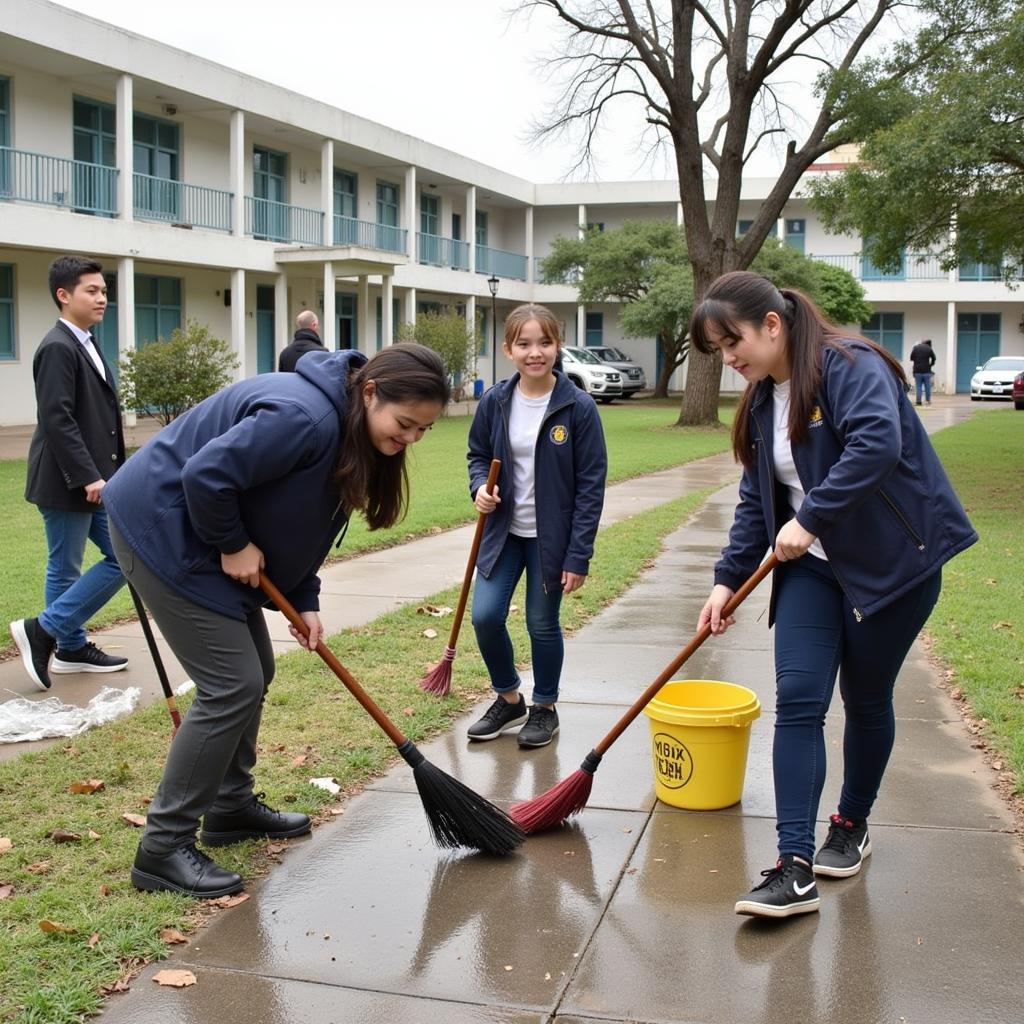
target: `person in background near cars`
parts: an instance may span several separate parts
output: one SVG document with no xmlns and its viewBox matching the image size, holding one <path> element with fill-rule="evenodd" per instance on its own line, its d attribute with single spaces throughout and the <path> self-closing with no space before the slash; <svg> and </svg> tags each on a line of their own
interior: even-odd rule
<svg viewBox="0 0 1024 1024">
<path fill-rule="evenodd" d="M 716 352 L 749 382 L 734 419 L 733 450 L 744 470 L 733 524 L 698 623 L 718 637 L 735 621 L 722 615 L 725 605 L 772 547 L 781 564 L 775 572 L 768 624 L 775 626 L 776 716 L 773 757 L 779 860 L 735 907 L 736 913 L 777 918 L 819 910 L 815 875 L 842 878 L 856 874 L 871 850 L 867 824 L 895 739 L 893 693 L 897 672 L 939 596 L 942 565 L 978 539 L 908 398 L 906 376 L 897 360 L 874 342 L 842 334 L 801 292 L 780 289 L 759 274 L 733 271 L 714 282 L 692 315 L 690 335 L 700 352 Z M 838 671 L 845 712 L 842 790 L 823 845 L 815 852 L 814 827 L 826 772 L 824 722 Z"/>
<path fill-rule="evenodd" d="M 38 507 L 44 523 L 48 552 L 45 580 L 45 609 L 36 617 L 11 622 L 11 633 L 30 678 L 44 691 L 51 687 L 50 673 L 113 672 L 127 668 L 127 658 L 108 654 L 87 640 L 83 625 L 118 592 L 125 582 L 111 546 L 107 516 L 102 504 L 105 485 L 124 462 L 125 452 L 121 414 L 112 373 L 90 331 L 102 321 L 107 305 L 107 287 L 100 262 L 85 257 L 68 255 L 56 258 L 49 268 L 49 289 L 61 316 L 43 340 L 32 361 L 37 403 L 37 424 L 30 444 L 25 498 Z M 82 574 L 86 544 L 90 539 L 103 557 Z"/>
<path fill-rule="evenodd" d="M 922 391 L 924 395 L 924 404 L 930 407 L 933 372 L 932 368 L 937 360 L 930 339 L 924 339 L 912 348 L 910 355 L 916 387 L 916 406 L 922 406 Z"/>
<path fill-rule="evenodd" d="M 309 635 L 290 625 L 291 635 L 307 650 L 315 649 L 321 636 L 318 569 L 353 511 L 362 511 L 371 530 L 391 526 L 403 516 L 407 503 L 406 449 L 421 440 L 449 401 L 448 379 L 439 355 L 421 345 L 409 343 L 390 346 L 369 359 L 357 351 L 310 353 L 287 377 L 260 376 L 234 383 L 187 411 L 138 451 L 111 483 L 107 497 L 114 549 L 126 575 L 142 596 L 178 661 L 195 683 L 196 695 L 170 748 L 162 779 L 150 806 L 130 877 L 137 888 L 212 898 L 240 889 L 242 877 L 219 866 L 194 845 L 201 817 L 203 846 L 218 847 L 255 837 L 286 838 L 310 831 L 308 815 L 271 809 L 253 789 L 262 708 L 276 667 L 263 610 L 267 600 L 258 583 L 262 568 L 299 612 Z"/>
<path fill-rule="evenodd" d="M 293 372 L 297 361 L 304 354 L 311 351 L 326 351 L 318 333 L 319 322 L 315 313 L 310 310 L 302 310 L 296 318 L 297 329 L 291 343 L 283 349 L 280 355 L 278 368 L 279 372 Z"/>
<path fill-rule="evenodd" d="M 476 509 L 488 516 L 478 556 L 472 611 L 473 628 L 497 698 L 482 718 L 467 730 L 471 740 L 490 740 L 519 725 L 520 748 L 545 747 L 560 729 L 556 706 L 564 649 L 559 613 L 562 597 L 584 585 L 603 505 L 607 460 L 602 426 L 594 400 L 554 369 L 561 347 L 560 325 L 544 306 L 529 304 L 516 308 L 505 321 L 504 350 L 515 366 L 513 377 L 486 391 L 476 411 L 469 435 L 469 482 Z M 511 597 L 525 569 L 526 577 L 525 620 L 531 643 L 534 684 L 530 709 L 523 698 L 507 621 Z M 490 494 L 485 489 L 491 461 L 496 457 L 502 461 L 498 482 Z"/>
</svg>

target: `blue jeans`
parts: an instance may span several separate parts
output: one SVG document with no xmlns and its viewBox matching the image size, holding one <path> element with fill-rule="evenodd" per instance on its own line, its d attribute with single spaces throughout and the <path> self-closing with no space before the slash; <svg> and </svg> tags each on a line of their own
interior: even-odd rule
<svg viewBox="0 0 1024 1024">
<path fill-rule="evenodd" d="M 561 587 L 546 593 L 542 581 L 538 540 L 510 534 L 488 578 L 478 572 L 473 596 L 472 621 L 480 651 L 489 672 L 493 688 L 499 693 L 515 691 L 520 685 L 512 643 L 506 624 L 512 595 L 525 569 L 526 575 L 526 624 L 531 643 L 534 683 L 532 701 L 536 704 L 554 704 L 558 699 L 560 675 L 564 656 L 564 642 L 559 620 L 559 612 L 562 595 Z"/>
<path fill-rule="evenodd" d="M 914 377 L 916 385 L 916 404 L 920 405 L 922 400 L 922 389 L 924 393 L 925 401 L 930 402 L 931 398 L 932 379 L 933 374 L 930 372 L 926 373 L 914 373 Z"/>
<path fill-rule="evenodd" d="M 125 582 L 112 548 L 106 511 L 101 507 L 91 513 L 82 513 L 39 507 L 43 518 L 48 548 L 48 557 L 45 580 L 45 609 L 37 618 L 43 629 L 57 640 L 58 649 L 65 651 L 79 650 L 86 642 L 85 623 L 118 592 Z M 91 540 L 104 556 L 82 575 L 82 567 L 87 539 Z"/>
<path fill-rule="evenodd" d="M 911 646 L 935 604 L 941 587 L 940 569 L 888 606 L 858 622 L 829 564 L 809 554 L 779 567 L 776 591 L 775 651 L 777 704 L 773 759 L 779 853 L 793 853 L 810 860 L 814 853 L 814 826 L 826 773 L 824 724 L 838 671 L 845 713 L 843 785 L 837 810 L 846 818 L 865 819 L 870 815 L 895 739 L 893 694 L 896 677 Z"/>
</svg>

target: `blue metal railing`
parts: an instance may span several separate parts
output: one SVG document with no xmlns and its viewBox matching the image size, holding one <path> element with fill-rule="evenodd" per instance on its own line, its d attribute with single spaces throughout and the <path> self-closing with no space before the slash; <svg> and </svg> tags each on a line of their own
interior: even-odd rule
<svg viewBox="0 0 1024 1024">
<path fill-rule="evenodd" d="M 526 255 L 476 245 L 476 272 L 483 274 L 493 274 L 501 278 L 505 278 L 523 280 L 527 280 L 528 262 Z"/>
<path fill-rule="evenodd" d="M 407 249 L 407 230 L 399 227 L 375 223 L 341 215 L 334 215 L 334 245 L 355 245 L 395 253 L 405 253 Z"/>
<path fill-rule="evenodd" d="M 178 181 L 134 173 L 133 178 L 133 204 L 135 216 L 140 219 L 162 221 L 170 223 L 230 232 L 232 228 L 232 193 L 228 191 L 183 183 Z"/>
<path fill-rule="evenodd" d="M 561 284 L 579 284 L 580 274 L 579 268 L 572 268 L 560 274 L 553 275 L 545 273 L 543 269 L 543 263 L 546 257 L 534 257 L 534 279 L 537 283 L 554 285 Z"/>
<path fill-rule="evenodd" d="M 418 263 L 461 270 L 469 270 L 469 243 L 462 241 L 424 233 L 417 233 L 417 247 Z"/>
<path fill-rule="evenodd" d="M 323 211 L 293 205 L 247 195 L 245 199 L 245 233 L 256 238 L 282 242 L 296 242 L 314 245 L 323 245 Z"/>
<path fill-rule="evenodd" d="M 874 266 L 869 257 L 861 253 L 828 255 L 808 254 L 813 260 L 842 268 L 850 273 L 856 278 L 863 281 L 946 280 L 949 274 L 942 269 L 938 255 L 927 253 L 905 253 L 899 270 L 892 272 L 886 272 Z"/>
<path fill-rule="evenodd" d="M 117 212 L 117 169 L 100 165 L 0 146 L 0 200 L 14 200 L 60 207 L 94 215 L 115 216 Z"/>
</svg>

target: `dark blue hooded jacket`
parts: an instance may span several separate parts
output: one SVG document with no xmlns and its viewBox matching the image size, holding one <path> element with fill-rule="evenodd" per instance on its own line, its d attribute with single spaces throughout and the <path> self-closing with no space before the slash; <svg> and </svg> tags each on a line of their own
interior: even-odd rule
<svg viewBox="0 0 1024 1024">
<path fill-rule="evenodd" d="M 535 496 L 538 540 L 544 589 L 559 589 L 563 570 L 586 576 L 603 505 L 607 458 L 602 425 L 593 399 L 575 386 L 559 372 L 538 436 L 535 453 Z M 514 501 L 514 492 L 509 429 L 510 404 L 520 377 L 519 373 L 486 391 L 478 406 L 469 434 L 469 480 L 471 497 L 486 482 L 492 457 L 503 462 L 498 480 L 500 503 L 487 518 L 476 567 L 488 578 L 509 534 Z"/>
<path fill-rule="evenodd" d="M 346 518 L 333 477 L 343 441 L 349 374 L 367 361 L 360 352 L 326 352 L 305 354 L 293 374 L 266 374 L 230 385 L 176 419 L 132 456 L 104 488 L 103 501 L 110 517 L 137 556 L 172 589 L 205 608 L 242 621 L 266 600 L 262 591 L 230 579 L 221 569 L 220 554 L 233 554 L 252 542 L 264 552 L 267 574 L 299 611 L 318 610 L 319 580 L 316 574 Z"/>
<path fill-rule="evenodd" d="M 861 341 L 843 341 L 852 359 L 829 347 L 823 350 L 822 378 L 806 441 L 792 443 L 793 460 L 806 497 L 795 517 L 804 528 L 818 537 L 839 582 L 859 618 L 886 607 L 978 539 L 902 385 L 882 358 Z M 773 381 L 759 381 L 751 403 L 749 441 L 755 460 L 755 468 L 745 470 L 740 485 L 740 498 L 728 544 L 715 568 L 715 582 L 736 589 L 753 573 L 785 522 L 793 516 L 785 492 L 776 482 L 773 458 Z"/>
</svg>

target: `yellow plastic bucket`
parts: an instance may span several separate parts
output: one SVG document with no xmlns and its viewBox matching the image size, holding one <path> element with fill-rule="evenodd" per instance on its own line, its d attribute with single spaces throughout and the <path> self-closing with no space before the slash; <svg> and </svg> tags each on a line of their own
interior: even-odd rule
<svg viewBox="0 0 1024 1024">
<path fill-rule="evenodd" d="M 760 703 L 754 691 L 736 684 L 707 680 L 685 680 L 667 683 L 643 711 L 650 720 L 655 787 L 657 798 L 670 805 L 691 810 L 712 810 L 732 806 L 741 799 L 747 758 L 751 723 L 760 715 Z"/>
</svg>

